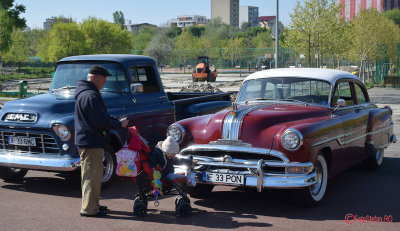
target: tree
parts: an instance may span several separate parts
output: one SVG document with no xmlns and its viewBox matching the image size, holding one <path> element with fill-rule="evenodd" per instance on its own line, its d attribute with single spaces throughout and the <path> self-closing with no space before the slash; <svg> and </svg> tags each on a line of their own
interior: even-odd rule
<svg viewBox="0 0 400 231">
<path fill-rule="evenodd" d="M 12 20 L 8 15 L 6 10 L 0 9 L 0 57 L 0 72 L 2 68 L 2 54 L 8 51 L 11 44 L 11 37 L 13 29 L 13 22 Z"/>
<path fill-rule="evenodd" d="M 29 50 L 28 55 L 32 57 L 38 56 L 38 55 L 40 48 L 40 42 L 46 35 L 48 31 L 40 29 L 33 29 L 25 32 L 26 34 L 28 44 L 28 48 Z"/>
<path fill-rule="evenodd" d="M 5 53 L 3 57 L 5 61 L 10 62 L 11 62 L 13 67 L 17 62 L 24 62 L 28 61 L 28 54 L 29 52 L 27 38 L 26 34 L 21 30 L 14 30 L 12 34 L 11 38 L 13 41 L 12 45 L 10 47 L 9 51 Z"/>
<path fill-rule="evenodd" d="M 383 16 L 393 21 L 396 25 L 400 26 L 400 9 L 396 9 L 398 8 L 390 10 L 389 11 L 385 11 L 383 14 Z"/>
<path fill-rule="evenodd" d="M 173 39 L 169 37 L 168 37 L 166 29 L 161 29 L 154 37 L 148 45 L 145 51 L 145 54 L 154 58 L 158 64 L 159 65 L 164 65 L 172 53 L 173 49 Z"/>
<path fill-rule="evenodd" d="M 113 14 L 114 23 L 119 24 L 120 24 L 122 29 L 124 29 L 125 21 L 124 14 L 120 11 L 115 11 Z"/>
<path fill-rule="evenodd" d="M 108 22 L 101 19 L 97 19 L 92 17 L 84 21 L 81 26 L 81 29 L 85 35 L 86 39 L 87 52 L 90 54 L 96 54 L 105 53 L 103 54 L 112 53 L 130 53 L 133 46 L 132 42 L 132 37 L 127 31 L 122 29 L 119 25 Z"/>
<path fill-rule="evenodd" d="M 308 65 L 312 66 L 312 57 L 317 56 L 317 65 L 323 63 L 324 55 L 331 55 L 332 50 L 339 49 L 342 44 L 335 42 L 331 42 L 335 39 L 336 29 L 336 24 L 340 24 L 340 5 L 337 4 L 335 0 L 304 0 L 302 3 L 298 0 L 295 8 L 292 14 L 290 14 L 291 22 L 285 32 L 285 43 L 284 45 L 293 49 L 299 53 L 305 53 L 308 60 Z"/>
<path fill-rule="evenodd" d="M 83 54 L 85 50 L 85 37 L 82 31 L 80 31 L 76 23 L 72 22 L 73 23 L 58 23 L 54 25 L 49 34 L 49 41 L 48 48 L 47 52 L 48 60 L 52 62 L 55 62 L 62 58 L 67 56 Z"/>
<path fill-rule="evenodd" d="M 354 18 L 347 32 L 352 38 L 348 40 L 352 43 L 349 47 L 348 54 L 351 60 L 360 62 L 360 70 L 363 70 L 366 63 L 370 63 L 382 58 L 387 57 L 394 59 L 397 51 L 397 44 L 400 43 L 400 28 L 392 21 L 384 17 L 375 10 L 371 9 L 362 12 Z M 364 72 L 360 72 L 360 78 L 365 79 Z"/>
<path fill-rule="evenodd" d="M 16 4 L 13 8 L 14 2 L 14 0 L 1 0 L 0 3 L 0 9 L 6 10 L 9 17 L 13 21 L 14 25 L 15 28 L 20 29 L 24 29 L 26 26 L 26 22 L 25 18 L 20 18 L 20 14 L 25 12 L 25 6 L 20 4 Z"/>
<path fill-rule="evenodd" d="M 131 32 L 133 49 L 137 51 L 141 51 L 145 50 L 148 45 L 152 39 L 155 34 L 157 33 L 158 29 L 154 27 L 150 26 L 143 26 L 138 32 L 134 31 L 132 33 Z"/>
</svg>

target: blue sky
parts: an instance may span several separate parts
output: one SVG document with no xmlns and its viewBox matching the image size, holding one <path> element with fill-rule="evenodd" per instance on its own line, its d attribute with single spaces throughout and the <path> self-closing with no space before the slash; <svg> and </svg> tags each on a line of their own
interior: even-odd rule
<svg viewBox="0 0 400 231">
<path fill-rule="evenodd" d="M 210 19 L 211 13 L 211 0 L 129 0 L 38 0 L 15 0 L 15 3 L 26 5 L 26 12 L 21 16 L 27 19 L 27 25 L 32 28 L 43 28 L 43 22 L 48 18 L 55 16 L 61 16 L 69 17 L 78 22 L 91 16 L 103 19 L 112 22 L 113 20 L 112 14 L 116 11 L 122 11 L 126 19 L 131 20 L 133 24 L 140 23 L 150 23 L 159 26 L 167 23 L 167 21 L 180 15 L 187 15 L 192 14 L 203 15 Z M 240 6 L 255 6 L 259 7 L 259 16 L 266 16 L 275 15 L 276 9 L 276 0 L 240 0 Z M 290 21 L 289 12 L 290 14 L 296 4 L 296 0 L 279 0 L 279 18 L 286 26 Z"/>
</svg>

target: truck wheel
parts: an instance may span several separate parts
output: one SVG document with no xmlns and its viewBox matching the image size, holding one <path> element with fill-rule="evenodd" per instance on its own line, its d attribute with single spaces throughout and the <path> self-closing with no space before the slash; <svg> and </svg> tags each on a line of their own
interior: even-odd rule
<svg viewBox="0 0 400 231">
<path fill-rule="evenodd" d="M 4 180 L 5 181 L 10 182 L 21 181 L 28 171 L 27 169 L 16 168 L 4 167 L 0 167 L 0 178 Z"/>
<path fill-rule="evenodd" d="M 380 149 L 376 149 L 375 154 L 376 155 L 371 156 L 363 161 L 363 165 L 369 170 L 375 170 L 379 169 L 382 165 L 383 163 L 384 153 L 384 149 L 382 148 Z"/>
<path fill-rule="evenodd" d="M 198 183 L 195 187 L 191 187 L 186 184 L 187 183 L 183 183 L 179 185 L 184 189 L 184 191 L 193 197 L 196 198 L 202 198 L 206 197 L 210 194 L 214 187 L 214 185 L 206 184 L 200 184 Z"/>
<path fill-rule="evenodd" d="M 115 177 L 116 160 L 115 156 L 115 152 L 113 148 L 111 146 L 107 145 L 104 150 L 103 165 L 103 173 L 102 184 L 102 188 L 106 188 L 110 186 Z"/>
<path fill-rule="evenodd" d="M 317 174 L 318 181 L 315 185 L 302 189 L 300 195 L 302 204 L 306 207 L 313 207 L 319 204 L 323 198 L 326 192 L 328 180 L 328 170 L 327 163 L 324 156 L 322 155 L 318 155 L 317 160 L 314 167 Z"/>
</svg>

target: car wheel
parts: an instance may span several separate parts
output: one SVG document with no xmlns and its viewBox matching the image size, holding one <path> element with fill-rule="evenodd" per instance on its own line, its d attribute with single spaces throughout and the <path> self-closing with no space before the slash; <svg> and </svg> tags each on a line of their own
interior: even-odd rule
<svg viewBox="0 0 400 231">
<path fill-rule="evenodd" d="M 189 186 L 185 183 L 182 183 L 181 186 L 187 194 L 188 193 L 191 197 L 198 198 L 203 198 L 209 195 L 213 189 L 214 187 L 214 185 L 206 184 L 199 184 L 199 183 L 194 187 Z"/>
<path fill-rule="evenodd" d="M 382 166 L 384 157 L 384 149 L 382 148 L 378 149 L 376 149 L 375 153 L 368 158 L 363 161 L 364 166 L 368 168 L 366 169 L 372 170 L 376 170 L 380 168 Z"/>
<path fill-rule="evenodd" d="M 102 188 L 106 188 L 107 187 L 111 184 L 115 177 L 115 172 L 116 164 L 115 153 L 114 149 L 110 146 L 108 146 L 104 149 L 103 164 L 103 171 L 102 184 Z"/>
<path fill-rule="evenodd" d="M 4 180 L 5 181 L 10 182 L 21 181 L 28 171 L 27 169 L 16 168 L 4 167 L 0 167 L 0 178 Z"/>
<path fill-rule="evenodd" d="M 316 184 L 306 188 L 302 189 L 302 193 L 301 193 L 303 205 L 307 207 L 313 207 L 317 205 L 321 202 L 325 195 L 327 187 L 328 179 L 328 168 L 327 163 L 324 156 L 322 155 L 318 155 L 316 162 L 314 166 L 315 170 L 317 174 L 318 181 Z"/>
</svg>

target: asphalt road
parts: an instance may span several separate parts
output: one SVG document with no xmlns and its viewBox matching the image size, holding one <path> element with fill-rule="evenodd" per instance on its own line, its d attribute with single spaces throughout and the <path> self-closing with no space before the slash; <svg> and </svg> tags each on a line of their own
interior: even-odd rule
<svg viewBox="0 0 400 231">
<path fill-rule="evenodd" d="M 75 179 L 67 180 L 53 173 L 30 171 L 22 183 L 6 183 L 0 180 L 0 230 L 155 230 L 159 231 L 170 230 L 276 230 L 400 230 L 400 142 L 392 145 L 385 151 L 384 164 L 380 170 L 373 172 L 366 171 L 361 165 L 357 165 L 329 180 L 326 198 L 320 206 L 313 208 L 303 208 L 298 206 L 292 191 L 277 190 L 258 193 L 253 189 L 247 189 L 223 187 L 216 187 L 211 195 L 206 199 L 199 199 L 191 198 L 193 213 L 191 217 L 187 218 L 176 217 L 174 203 L 175 196 L 166 197 L 160 200 L 160 207 L 155 207 L 150 201 L 148 217 L 139 219 L 132 215 L 133 198 L 137 188 L 133 182 L 119 180 L 111 187 L 102 191 L 101 203 L 108 206 L 111 210 L 107 218 L 83 218 L 79 216 L 81 197 L 79 181 Z M 390 105 L 394 110 L 395 133 L 400 139 L 400 90 L 387 88 L 369 90 L 373 102 Z M 383 222 L 373 222 L 363 221 L 361 217 L 375 217 Z M 355 222 L 354 217 L 360 218 Z"/>
</svg>

